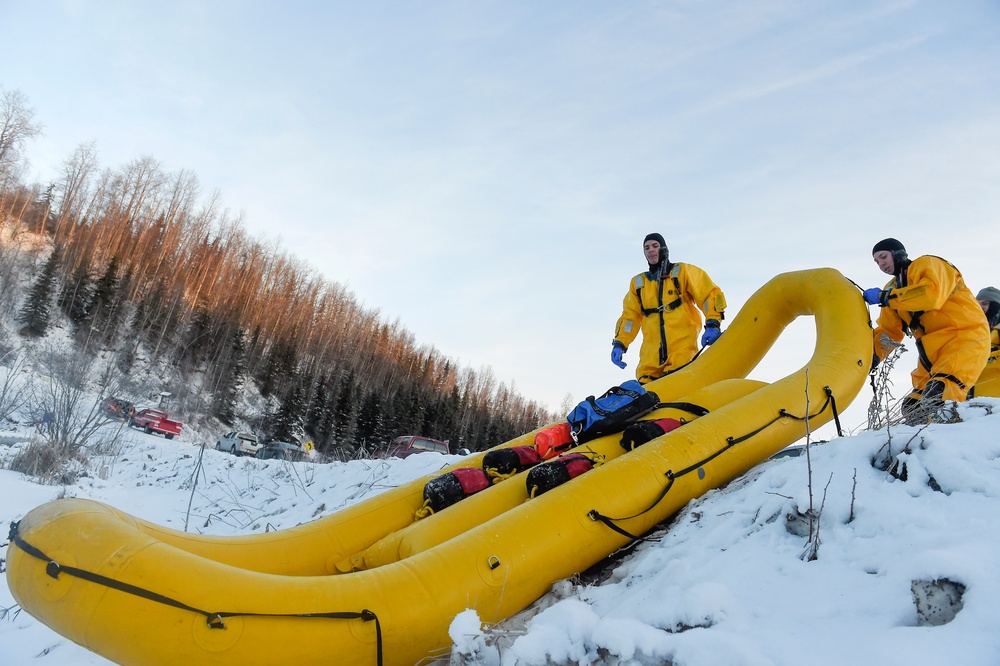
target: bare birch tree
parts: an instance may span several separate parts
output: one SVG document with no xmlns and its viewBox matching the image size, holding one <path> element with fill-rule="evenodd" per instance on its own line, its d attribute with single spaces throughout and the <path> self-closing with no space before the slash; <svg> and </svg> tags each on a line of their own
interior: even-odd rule
<svg viewBox="0 0 1000 666">
<path fill-rule="evenodd" d="M 23 151 L 27 141 L 40 133 L 44 126 L 34 121 L 34 109 L 28 106 L 27 98 L 18 90 L 0 90 L 0 189 L 0 200 L 2 200 L 8 178 L 16 173 L 18 167 L 24 159 Z"/>
</svg>

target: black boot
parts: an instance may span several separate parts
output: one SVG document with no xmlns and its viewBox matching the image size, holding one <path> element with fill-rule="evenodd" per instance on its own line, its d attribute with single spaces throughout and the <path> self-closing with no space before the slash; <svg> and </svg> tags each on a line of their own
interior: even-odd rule
<svg viewBox="0 0 1000 666">
<path fill-rule="evenodd" d="M 921 394 L 920 398 L 916 399 L 911 396 L 907 396 L 902 403 L 901 411 L 905 425 L 921 425 L 929 423 L 933 420 L 944 405 L 943 397 L 944 383 L 939 380 L 931 380 L 927 384 Z"/>
</svg>

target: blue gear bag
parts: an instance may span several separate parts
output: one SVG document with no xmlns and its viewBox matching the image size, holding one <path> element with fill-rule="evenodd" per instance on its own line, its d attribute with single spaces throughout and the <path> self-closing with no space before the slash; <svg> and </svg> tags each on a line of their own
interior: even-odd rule
<svg viewBox="0 0 1000 666">
<path fill-rule="evenodd" d="M 637 380 L 629 380 L 618 386 L 613 387 L 598 398 L 590 396 L 575 407 L 567 417 L 573 439 L 579 444 L 605 435 L 622 431 L 630 424 L 655 409 L 660 403 L 659 397 L 653 392 L 647 391 Z"/>
</svg>

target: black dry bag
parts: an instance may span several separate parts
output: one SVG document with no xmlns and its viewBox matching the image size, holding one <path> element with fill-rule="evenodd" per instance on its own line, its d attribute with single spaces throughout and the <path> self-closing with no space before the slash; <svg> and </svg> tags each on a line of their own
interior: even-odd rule
<svg viewBox="0 0 1000 666">
<path fill-rule="evenodd" d="M 591 459 L 580 453 L 569 453 L 540 465 L 534 467 L 528 472 L 526 484 L 529 497 L 536 497 L 592 469 L 594 465 Z"/>
<path fill-rule="evenodd" d="M 482 465 L 484 471 L 492 478 L 501 479 L 537 465 L 541 460 L 538 452 L 533 446 L 516 446 L 512 447 L 492 450 L 485 454 Z"/>
<path fill-rule="evenodd" d="M 423 492 L 424 506 L 436 512 L 486 488 L 491 484 L 484 470 L 477 468 L 460 468 L 433 479 L 426 484 Z"/>
</svg>

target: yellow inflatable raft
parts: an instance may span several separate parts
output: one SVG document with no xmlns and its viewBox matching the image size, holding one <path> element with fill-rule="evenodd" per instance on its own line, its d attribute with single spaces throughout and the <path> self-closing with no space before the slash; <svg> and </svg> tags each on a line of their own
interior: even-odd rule
<svg viewBox="0 0 1000 666">
<path fill-rule="evenodd" d="M 646 386 L 664 402 L 697 402 L 709 411 L 665 435 L 625 454 L 614 435 L 585 445 L 587 451 L 605 456 L 604 464 L 538 497 L 529 500 L 522 473 L 419 521 L 426 477 L 295 529 L 249 536 L 223 538 L 183 533 L 154 525 L 93 501 L 65 499 L 37 507 L 11 528 L 7 576 L 14 598 L 27 611 L 63 635 L 113 661 L 124 664 L 413 664 L 448 652 L 448 627 L 456 614 L 473 607 L 484 622 L 496 623 L 523 609 L 544 594 L 554 582 L 583 571 L 678 511 L 690 500 L 729 481 L 806 434 L 806 414 L 813 429 L 830 420 L 854 398 L 864 384 L 871 360 L 871 325 L 858 287 L 831 268 L 778 275 L 746 303 L 721 339 L 685 368 Z M 817 340 L 814 354 L 804 368 L 770 385 L 745 379 L 789 323 L 800 315 L 815 316 Z M 531 445 L 532 432 L 501 446 Z M 459 466 L 479 466 L 484 453 L 464 459 Z"/>
</svg>

